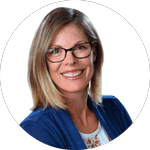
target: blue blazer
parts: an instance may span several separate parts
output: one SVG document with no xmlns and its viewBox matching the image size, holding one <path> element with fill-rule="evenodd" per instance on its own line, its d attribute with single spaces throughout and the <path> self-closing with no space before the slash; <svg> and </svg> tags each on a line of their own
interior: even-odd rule
<svg viewBox="0 0 150 150">
<path fill-rule="evenodd" d="M 79 149 L 87 149 L 87 148 L 75 125 L 72 120 L 67 111 L 59 108 L 58 111 L 57 111 L 50 107 L 45 108 L 39 107 L 28 116 L 20 125 L 25 131 L 36 139 L 48 145 L 59 148 L 66 149 L 78 150 Z M 92 97 L 88 96 L 88 101 L 87 103 L 89 108 L 94 112 L 98 119 L 112 141 L 114 139 L 124 132 L 132 123 L 132 121 L 128 113 L 125 108 L 120 102 L 118 99 L 113 96 L 104 96 L 102 97 L 103 101 L 103 103 L 97 106 L 91 98 Z"/>
</svg>

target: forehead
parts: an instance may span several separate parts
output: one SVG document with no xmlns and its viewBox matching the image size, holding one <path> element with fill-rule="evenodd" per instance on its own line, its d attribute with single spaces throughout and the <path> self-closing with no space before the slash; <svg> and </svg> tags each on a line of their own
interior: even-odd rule
<svg viewBox="0 0 150 150">
<path fill-rule="evenodd" d="M 61 46 L 67 48 L 69 48 L 76 44 L 76 43 L 81 42 L 87 42 L 87 38 L 82 29 L 76 25 L 72 24 L 67 24 L 69 25 L 64 26 L 55 36 L 53 40 L 50 45 L 52 46 L 55 45 Z"/>
</svg>

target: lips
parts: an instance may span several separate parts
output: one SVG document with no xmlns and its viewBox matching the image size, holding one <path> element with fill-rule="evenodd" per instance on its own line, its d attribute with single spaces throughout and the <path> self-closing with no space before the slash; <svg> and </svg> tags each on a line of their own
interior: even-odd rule
<svg viewBox="0 0 150 150">
<path fill-rule="evenodd" d="M 73 78 L 71 77 L 76 77 L 82 74 L 84 70 L 70 70 L 72 71 L 67 71 L 62 73 L 63 76 Z"/>
</svg>

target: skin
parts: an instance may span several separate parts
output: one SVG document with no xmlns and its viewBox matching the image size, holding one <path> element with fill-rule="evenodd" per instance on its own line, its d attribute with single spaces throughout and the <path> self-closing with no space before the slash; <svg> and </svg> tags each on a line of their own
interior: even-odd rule
<svg viewBox="0 0 150 150">
<path fill-rule="evenodd" d="M 97 59 L 95 55 L 93 55 L 93 50 L 90 56 L 86 58 L 80 59 L 75 58 L 69 50 L 65 59 L 65 60 L 61 62 L 57 63 L 52 63 L 48 61 L 47 61 L 51 77 L 54 82 L 57 86 L 58 90 L 64 95 L 64 101 L 68 108 L 67 110 L 79 131 L 83 133 L 91 133 L 95 131 L 97 129 L 98 125 L 98 120 L 95 115 L 87 106 L 87 101 L 88 93 L 87 89 L 89 82 L 91 79 L 93 75 L 94 70 L 94 66 L 93 62 Z M 73 24 L 69 24 L 61 29 L 55 36 L 53 40 L 50 45 L 50 47 L 56 47 L 60 46 L 67 49 L 71 48 L 77 43 L 88 42 L 87 38 L 83 32 L 80 28 Z M 61 74 L 67 71 L 71 71 L 70 73 L 74 74 L 74 70 L 85 70 L 79 78 L 66 78 Z"/>
</svg>

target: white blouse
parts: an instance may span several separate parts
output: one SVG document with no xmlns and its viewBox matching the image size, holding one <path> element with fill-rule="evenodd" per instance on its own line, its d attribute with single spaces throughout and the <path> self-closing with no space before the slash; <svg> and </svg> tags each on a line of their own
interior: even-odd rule
<svg viewBox="0 0 150 150">
<path fill-rule="evenodd" d="M 90 134 L 87 134 L 79 132 L 81 135 L 81 136 L 83 139 L 88 149 L 100 146 L 101 145 L 108 143 L 110 141 L 111 141 L 110 137 L 109 137 L 100 123 L 99 121 L 98 128 L 95 132 L 94 132 Z"/>
</svg>

